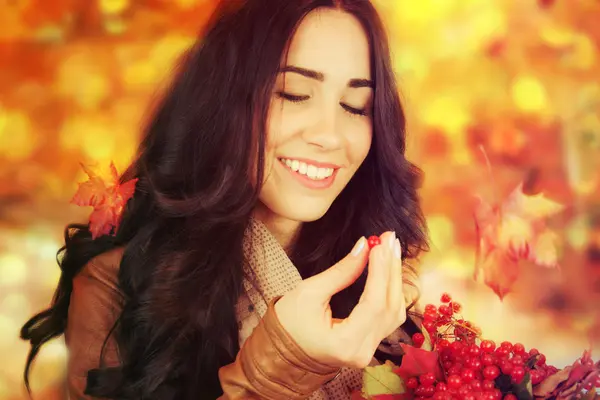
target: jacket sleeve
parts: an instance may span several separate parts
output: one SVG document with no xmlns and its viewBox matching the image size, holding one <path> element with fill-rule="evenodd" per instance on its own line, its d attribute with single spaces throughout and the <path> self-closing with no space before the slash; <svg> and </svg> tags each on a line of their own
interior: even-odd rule
<svg viewBox="0 0 600 400">
<path fill-rule="evenodd" d="M 221 368 L 219 372 L 219 377 L 224 394 L 218 400 L 274 399 L 305 399 L 322 385 L 335 378 L 341 369 L 320 363 L 308 356 L 295 342 L 284 329 L 277 318 L 274 308 L 277 298 L 270 303 L 267 311 L 258 325 L 242 346 L 234 362 Z"/>
<path fill-rule="evenodd" d="M 120 293 L 117 288 L 117 278 L 120 255 L 118 250 L 101 255 L 90 261 L 76 276 L 73 281 L 73 288 L 70 299 L 67 327 L 65 333 L 65 339 L 68 351 L 67 388 L 70 400 L 87 400 L 93 398 L 84 394 L 88 371 L 103 366 L 116 366 L 119 362 L 116 344 L 112 337 L 107 338 L 120 312 Z M 106 345 L 102 354 L 102 349 L 106 340 Z"/>
</svg>

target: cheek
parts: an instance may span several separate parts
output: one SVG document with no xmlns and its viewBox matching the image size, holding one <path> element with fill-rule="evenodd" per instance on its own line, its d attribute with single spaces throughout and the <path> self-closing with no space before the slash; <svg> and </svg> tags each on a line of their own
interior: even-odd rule
<svg viewBox="0 0 600 400">
<path fill-rule="evenodd" d="M 368 128 L 355 132 L 349 140 L 349 149 L 348 153 L 349 155 L 350 161 L 355 167 L 355 171 L 360 166 L 366 157 L 369 152 L 372 142 L 372 130 L 370 126 Z"/>
</svg>

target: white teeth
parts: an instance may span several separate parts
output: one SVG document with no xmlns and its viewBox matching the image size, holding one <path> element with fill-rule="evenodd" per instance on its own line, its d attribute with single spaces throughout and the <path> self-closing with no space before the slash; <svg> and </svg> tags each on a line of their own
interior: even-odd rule
<svg viewBox="0 0 600 400">
<path fill-rule="evenodd" d="M 329 177 L 333 174 L 334 170 L 333 168 L 321 168 L 295 160 L 284 159 L 280 159 L 285 165 L 292 170 L 308 177 L 315 180 L 321 180 Z"/>
</svg>

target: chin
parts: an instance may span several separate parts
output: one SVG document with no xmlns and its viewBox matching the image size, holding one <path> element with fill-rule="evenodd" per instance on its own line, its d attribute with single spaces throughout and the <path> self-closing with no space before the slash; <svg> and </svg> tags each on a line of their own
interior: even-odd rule
<svg viewBox="0 0 600 400">
<path fill-rule="evenodd" d="M 278 207 L 274 207 L 270 210 L 276 214 L 287 219 L 302 222 L 312 222 L 317 220 L 324 216 L 329 209 L 331 205 L 330 203 L 325 204 L 318 202 L 322 204 L 310 204 L 314 202 L 306 201 L 300 202 L 296 201 L 285 204 L 279 204 Z"/>
</svg>

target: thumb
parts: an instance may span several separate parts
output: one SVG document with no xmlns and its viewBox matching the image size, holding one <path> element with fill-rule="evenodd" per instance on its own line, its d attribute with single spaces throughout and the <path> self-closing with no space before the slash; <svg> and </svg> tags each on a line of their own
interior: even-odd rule
<svg viewBox="0 0 600 400">
<path fill-rule="evenodd" d="M 310 286 L 311 292 L 318 300 L 322 300 L 324 303 L 328 303 L 332 296 L 349 286 L 361 275 L 367 263 L 368 257 L 368 251 L 367 240 L 362 236 L 357 242 L 351 252 L 345 257 L 333 266 L 326 270 L 316 275 L 305 280 L 304 282 L 306 286 Z"/>
</svg>

